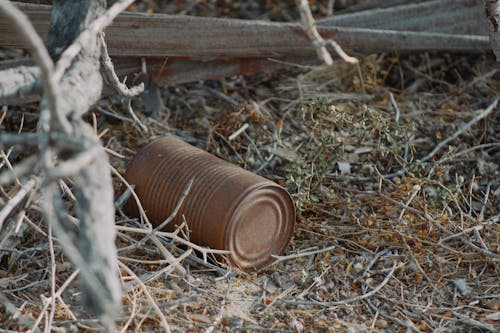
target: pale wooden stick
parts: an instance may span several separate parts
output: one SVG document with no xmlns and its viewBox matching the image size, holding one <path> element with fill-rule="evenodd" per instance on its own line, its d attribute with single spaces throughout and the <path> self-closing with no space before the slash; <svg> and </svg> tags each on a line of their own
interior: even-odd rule
<svg viewBox="0 0 500 333">
<path fill-rule="evenodd" d="M 325 46 L 331 46 L 340 57 L 343 60 L 348 63 L 354 64 L 358 64 L 358 59 L 347 55 L 338 43 L 333 40 L 324 40 L 319 33 L 315 25 L 315 21 L 312 15 L 309 5 L 308 0 L 295 0 L 300 13 L 303 28 L 316 50 L 318 57 L 327 65 L 333 65 L 333 59 Z"/>
<path fill-rule="evenodd" d="M 147 289 L 147 287 L 141 280 L 129 267 L 122 263 L 123 262 L 118 261 L 119 266 L 131 276 L 137 283 L 148 299 L 151 305 L 156 313 L 160 319 L 161 324 L 166 332 L 171 332 L 170 326 L 169 325 L 164 315 L 156 303 L 156 302 Z"/>
</svg>

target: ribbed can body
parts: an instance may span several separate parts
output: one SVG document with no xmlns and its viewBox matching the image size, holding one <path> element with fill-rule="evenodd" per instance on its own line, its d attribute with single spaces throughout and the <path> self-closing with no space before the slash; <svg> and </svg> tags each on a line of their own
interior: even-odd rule
<svg viewBox="0 0 500 333">
<path fill-rule="evenodd" d="M 229 257 L 232 263 L 244 270 L 257 269 L 272 261 L 271 255 L 281 253 L 289 242 L 295 221 L 295 212 L 292 200 L 286 190 L 273 182 L 227 162 L 171 136 L 155 140 L 145 147 L 135 156 L 126 172 L 125 177 L 129 183 L 137 185 L 135 190 L 148 217 L 154 225 L 158 225 L 170 215 L 179 200 L 186 185 L 190 179 L 194 179 L 191 189 L 175 219 L 165 229 L 172 230 L 184 214 L 190 231 L 190 240 L 195 243 L 217 249 L 231 250 Z M 127 214 L 137 215 L 137 208 L 132 199 L 126 205 Z"/>
</svg>

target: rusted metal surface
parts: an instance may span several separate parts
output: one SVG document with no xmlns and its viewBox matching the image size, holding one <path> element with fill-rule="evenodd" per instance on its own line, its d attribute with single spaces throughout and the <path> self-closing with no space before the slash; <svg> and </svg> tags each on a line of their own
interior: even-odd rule
<svg viewBox="0 0 500 333">
<path fill-rule="evenodd" d="M 221 60 L 227 58 L 263 58 L 314 57 L 315 52 L 299 24 L 227 19 L 135 13 L 123 13 L 106 31 L 110 55 L 149 57 L 179 57 L 192 60 Z M 432 31 L 416 32 L 362 28 L 322 26 L 320 32 L 324 38 L 333 38 L 343 47 L 357 52 L 368 53 L 396 50 L 403 51 L 443 50 L 477 52 L 489 50 L 488 35 L 460 35 L 436 33 Z M 42 36 L 46 34 L 51 7 L 39 5 L 18 4 L 29 17 Z M 0 20 L 0 46 L 22 47 L 11 26 Z M 469 10 L 475 10 L 475 6 L 469 6 Z M 446 21 L 443 25 L 455 23 Z"/>
<path fill-rule="evenodd" d="M 152 75 L 158 85 L 168 85 L 212 79 L 237 75 L 244 75 L 276 69 L 285 66 L 283 63 L 270 61 L 266 59 L 254 58 L 238 58 L 209 61 L 201 61 L 180 59 L 171 57 L 163 58 L 146 58 L 146 65 L 147 73 Z M 119 76 L 123 76 L 141 71 L 141 62 L 139 58 L 125 57 L 114 57 L 115 68 Z M 305 59 L 294 59 L 299 63 Z"/>
<path fill-rule="evenodd" d="M 187 144 L 171 136 L 155 140 L 140 151 L 131 162 L 125 176 L 129 183 L 137 185 L 135 190 L 149 219 L 157 226 L 168 217 L 176 205 L 188 180 L 195 178 L 191 189 L 174 221 L 167 226 L 166 230 L 173 230 L 175 224 L 180 224 L 184 214 L 190 231 L 190 241 L 217 249 L 231 250 L 230 261 L 244 270 L 261 268 L 273 260 L 270 254 L 279 254 L 284 250 L 290 239 L 295 221 L 295 212 L 292 200 L 286 190 L 273 182 L 224 161 L 204 151 Z M 127 213 L 137 216 L 138 212 L 134 201 L 129 201 L 126 206 Z"/>
</svg>

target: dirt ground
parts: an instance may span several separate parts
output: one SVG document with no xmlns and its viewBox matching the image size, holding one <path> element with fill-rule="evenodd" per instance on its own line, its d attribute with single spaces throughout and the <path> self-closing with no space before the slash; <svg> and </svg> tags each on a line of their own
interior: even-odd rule
<svg viewBox="0 0 500 333">
<path fill-rule="evenodd" d="M 285 186 L 294 198 L 298 220 L 289 246 L 275 263 L 258 272 L 246 273 L 181 254 L 186 250 L 167 237 L 159 237 L 163 245 L 182 262 L 189 274 L 181 276 L 170 267 L 154 243 L 118 255 L 120 261 L 146 282 L 144 289 L 122 270 L 124 288 L 123 307 L 117 322 L 117 330 L 142 332 L 165 331 L 167 326 L 174 332 L 493 332 L 500 326 L 500 120 L 498 101 L 500 72 L 493 56 L 441 53 L 379 54 L 360 57 L 359 67 L 336 61 L 333 66 L 308 66 L 291 64 L 285 70 L 173 86 L 161 90 L 166 111 L 147 117 L 139 101 L 134 107 L 140 120 L 149 128 L 147 134 L 131 121 L 118 118 L 127 114 L 112 98 L 104 98 L 89 115 L 110 154 L 111 164 L 122 174 L 135 152 L 156 137 L 172 132 L 192 144 Z M 55 242 L 56 291 L 67 282 L 66 289 L 51 308 L 50 248 L 47 238 L 48 229 L 36 204 L 25 213 L 31 223 L 21 234 L 16 249 L 4 249 L 0 265 L 0 332 L 25 331 L 35 326 L 42 330 L 47 328 L 49 313 L 53 312 L 52 332 L 98 331 L 98 322 L 81 307 L 75 268 Z M 281 20 L 296 20 L 293 1 L 256 1 L 243 4 L 233 1 L 142 1 L 130 10 Z M 36 130 L 38 104 L 34 104 L 3 108 L 0 114 L 1 131 Z M 116 218 L 118 229 L 117 245 L 119 249 L 140 241 L 140 222 L 118 211 Z M 314 15 L 326 15 L 326 2 L 313 2 Z M 19 57 L 23 52 L 3 49 L 2 58 Z M 227 138 L 246 123 L 248 129 L 231 141 Z M 12 162 L 21 161 L 30 152 L 18 152 Z M 115 176 L 116 192 L 122 191 L 121 180 Z M 165 322 L 155 313 L 159 308 Z"/>
</svg>

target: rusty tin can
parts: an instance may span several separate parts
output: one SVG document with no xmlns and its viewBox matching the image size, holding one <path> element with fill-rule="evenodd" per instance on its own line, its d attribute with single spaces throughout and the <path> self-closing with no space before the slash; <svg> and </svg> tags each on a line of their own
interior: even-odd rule
<svg viewBox="0 0 500 333">
<path fill-rule="evenodd" d="M 190 240 L 197 244 L 232 251 L 228 259 L 242 270 L 258 269 L 273 261 L 272 254 L 280 254 L 286 247 L 291 237 L 295 221 L 295 211 L 292 199 L 285 189 L 273 182 L 227 162 L 171 136 L 167 136 L 155 140 L 138 152 L 127 169 L 125 177 L 129 183 L 137 185 L 135 190 L 148 217 L 153 225 L 159 225 L 171 214 L 189 180 L 194 179 L 191 189 L 175 219 L 165 229 L 171 231 L 184 214 L 190 231 Z M 128 214 L 137 216 L 138 210 L 133 200 L 129 200 L 125 208 Z"/>
</svg>

